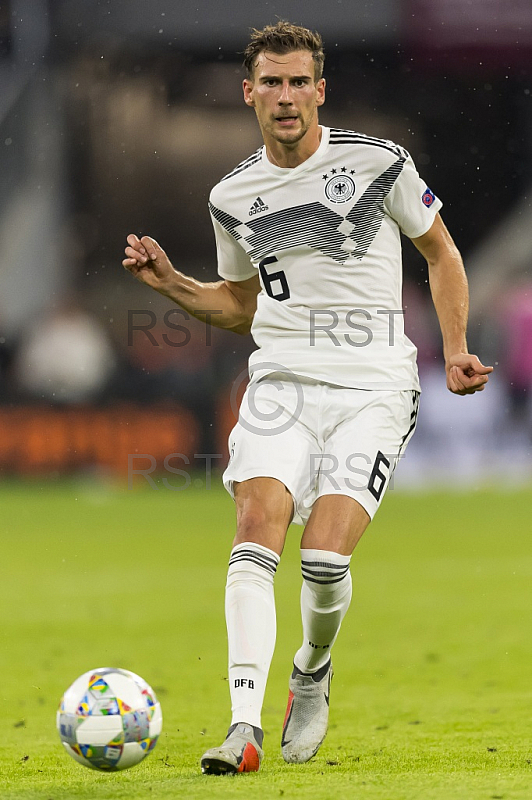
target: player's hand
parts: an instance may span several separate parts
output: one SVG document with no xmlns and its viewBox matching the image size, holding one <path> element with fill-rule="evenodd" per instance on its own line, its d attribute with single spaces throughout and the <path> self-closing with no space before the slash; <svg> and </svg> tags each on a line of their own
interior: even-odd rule
<svg viewBox="0 0 532 800">
<path fill-rule="evenodd" d="M 156 241 L 150 237 L 145 236 L 140 239 L 134 234 L 130 234 L 127 238 L 128 245 L 125 249 L 126 258 L 122 262 L 123 266 L 137 279 L 160 292 L 165 292 L 176 272 L 166 254 Z"/>
<path fill-rule="evenodd" d="M 480 361 L 476 355 L 463 353 L 459 353 L 450 357 L 446 364 L 447 382 L 447 386 L 450 391 L 456 394 L 462 395 L 471 394 L 484 389 L 488 380 L 488 376 L 493 370 L 493 366 L 484 366 Z"/>
</svg>

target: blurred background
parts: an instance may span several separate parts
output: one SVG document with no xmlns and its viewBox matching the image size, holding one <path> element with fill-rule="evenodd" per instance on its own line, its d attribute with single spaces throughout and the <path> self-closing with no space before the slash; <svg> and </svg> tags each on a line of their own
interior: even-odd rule
<svg viewBox="0 0 532 800">
<path fill-rule="evenodd" d="M 263 2 L 165 0 L 0 0 L 0 474 L 6 477 L 93 474 L 125 478 L 129 468 L 162 468 L 166 456 L 173 452 L 204 469 L 198 454 L 226 455 L 226 438 L 234 420 L 228 397 L 236 377 L 241 378 L 254 343 L 249 338 L 206 328 L 126 274 L 121 265 L 127 233 L 150 234 L 165 248 L 176 267 L 201 280 L 216 280 L 215 248 L 206 202 L 211 186 L 262 143 L 254 116 L 241 100 L 241 58 L 250 30 L 282 18 L 319 30 L 325 39 L 328 92 L 321 122 L 395 140 L 409 150 L 426 182 L 444 202 L 443 216 L 465 258 L 471 289 L 470 349 L 497 368 L 486 391 L 473 397 L 453 397 L 445 388 L 440 335 L 428 288 L 426 265 L 408 241 L 404 246 L 406 327 L 418 350 L 423 393 L 418 429 L 395 481 L 402 488 L 441 484 L 467 488 L 487 481 L 510 486 L 532 482 L 532 6 L 529 0 L 355 0 Z"/>
</svg>

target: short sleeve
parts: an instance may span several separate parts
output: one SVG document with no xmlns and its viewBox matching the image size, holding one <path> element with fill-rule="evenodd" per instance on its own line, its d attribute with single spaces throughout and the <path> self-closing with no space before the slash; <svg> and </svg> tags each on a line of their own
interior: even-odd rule
<svg viewBox="0 0 532 800">
<path fill-rule="evenodd" d="M 392 189 L 384 200 L 385 211 L 396 221 L 404 234 L 410 238 L 417 238 L 427 232 L 433 224 L 436 215 L 443 205 L 419 175 L 411 157 L 408 155 L 401 172 Z"/>
<path fill-rule="evenodd" d="M 256 275 L 257 271 L 244 250 L 235 239 L 211 214 L 211 218 L 215 235 L 217 254 L 218 274 L 223 278 L 234 282 L 238 282 L 246 280 Z"/>
</svg>

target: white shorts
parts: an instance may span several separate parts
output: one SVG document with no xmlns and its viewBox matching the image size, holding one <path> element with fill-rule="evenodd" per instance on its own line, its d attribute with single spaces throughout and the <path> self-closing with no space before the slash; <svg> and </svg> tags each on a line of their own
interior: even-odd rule
<svg viewBox="0 0 532 800">
<path fill-rule="evenodd" d="M 230 460 L 223 476 L 224 486 L 233 497 L 233 483 L 257 477 L 273 477 L 285 485 L 294 499 L 294 523 L 306 525 L 316 498 L 325 495 L 338 494 L 350 496 L 359 502 L 372 518 L 375 514 L 399 460 L 415 429 L 420 392 L 414 390 L 400 391 L 363 390 L 335 386 L 296 376 L 272 374 L 248 386 L 241 403 L 239 418 L 229 437 Z"/>
</svg>

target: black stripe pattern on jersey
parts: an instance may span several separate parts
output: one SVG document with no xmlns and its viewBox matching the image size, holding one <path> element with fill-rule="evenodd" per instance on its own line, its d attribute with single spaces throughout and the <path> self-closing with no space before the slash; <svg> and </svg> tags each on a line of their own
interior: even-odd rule
<svg viewBox="0 0 532 800">
<path fill-rule="evenodd" d="M 244 223 L 210 204 L 209 208 L 213 216 L 237 241 L 244 240 L 247 244 L 245 249 L 251 259 L 256 262 L 272 253 L 306 245 L 325 254 L 341 265 L 350 257 L 360 260 L 364 257 L 380 229 L 385 213 L 383 203 L 403 169 L 405 158 L 400 157 L 370 184 L 345 217 L 317 201 L 288 208 L 248 220 Z"/>
<path fill-rule="evenodd" d="M 260 149 L 236 166 L 232 171 L 222 178 L 222 182 L 242 172 L 248 168 L 252 166 L 262 159 L 262 147 Z"/>
<path fill-rule="evenodd" d="M 252 234 L 245 237 L 251 248 L 249 255 L 254 260 L 259 260 L 269 253 L 307 245 L 324 253 L 340 263 L 344 262 L 348 256 L 347 251 L 340 249 L 347 237 L 336 229 L 345 219 L 318 201 L 281 210 L 250 221 L 245 224 L 252 230 Z"/>
<path fill-rule="evenodd" d="M 314 560 L 310 561 L 302 560 L 301 565 L 303 578 L 307 581 L 324 585 L 337 583 L 343 580 L 349 571 L 349 563 L 344 565 L 340 565 L 325 561 Z"/>
<path fill-rule="evenodd" d="M 350 238 L 356 242 L 356 248 L 352 255 L 359 260 L 366 254 L 381 226 L 385 213 L 383 204 L 384 200 L 402 171 L 405 159 L 399 158 L 367 188 L 360 199 L 352 208 L 346 217 L 347 221 L 354 225 Z"/>
<path fill-rule="evenodd" d="M 245 547 L 247 548 L 235 549 L 232 553 L 229 562 L 229 567 L 237 563 L 244 561 L 249 561 L 259 566 L 273 574 L 275 574 L 280 559 L 276 559 L 272 556 L 268 556 L 258 549 L 251 547 Z"/>
<path fill-rule="evenodd" d="M 238 241 L 242 238 L 235 228 L 239 227 L 242 223 L 238 220 L 227 213 L 216 207 L 209 201 L 209 210 L 213 217 Z"/>
<path fill-rule="evenodd" d="M 390 140 L 381 139 L 376 137 L 372 137 L 365 134 L 358 133 L 354 131 L 338 129 L 330 129 L 330 134 L 329 143 L 332 145 L 342 144 L 355 145 L 359 144 L 368 146 L 374 146 L 383 148 L 406 160 L 409 156 L 408 151 L 404 148 Z"/>
</svg>

